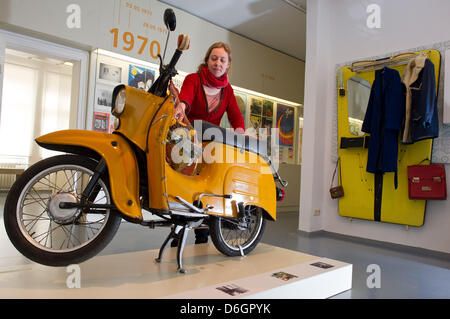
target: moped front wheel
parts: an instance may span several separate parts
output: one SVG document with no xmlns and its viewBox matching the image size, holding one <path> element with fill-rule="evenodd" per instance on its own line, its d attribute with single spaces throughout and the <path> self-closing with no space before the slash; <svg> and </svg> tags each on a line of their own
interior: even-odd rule
<svg viewBox="0 0 450 319">
<path fill-rule="evenodd" d="M 261 239 L 262 236 L 265 229 L 266 221 L 263 216 L 262 208 L 253 206 L 248 206 L 245 208 L 246 212 L 246 225 L 241 224 L 235 219 L 211 216 L 210 218 L 209 225 L 211 238 L 215 246 L 219 251 L 228 256 L 234 256 L 247 255 L 254 249 Z"/>
<path fill-rule="evenodd" d="M 4 221 L 7 234 L 14 246 L 26 257 L 40 264 L 51 266 L 65 266 L 82 262 L 97 254 L 109 243 L 120 226 L 121 218 L 117 213 L 110 209 L 99 210 L 95 211 L 85 208 L 61 208 L 59 204 L 64 201 L 75 204 L 81 202 L 83 191 L 95 170 L 97 162 L 87 157 L 71 155 L 61 155 L 42 160 L 35 164 L 23 173 L 14 184 L 8 194 L 5 204 Z M 107 176 L 101 176 L 86 203 L 105 204 L 112 204 Z"/>
</svg>

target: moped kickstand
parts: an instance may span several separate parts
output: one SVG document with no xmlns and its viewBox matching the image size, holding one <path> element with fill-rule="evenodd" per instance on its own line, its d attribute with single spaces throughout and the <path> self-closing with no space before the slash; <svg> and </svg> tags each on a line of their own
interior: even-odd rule
<svg viewBox="0 0 450 319">
<path fill-rule="evenodd" d="M 155 259 L 156 262 L 161 262 L 163 255 L 168 243 L 172 239 L 178 239 L 177 256 L 177 263 L 178 267 L 177 269 L 180 273 L 184 273 L 188 272 L 182 267 L 182 257 L 188 233 L 193 227 L 197 227 L 201 224 L 203 220 L 193 222 L 188 222 L 183 225 L 175 225 L 163 243 L 159 251 L 158 258 Z"/>
</svg>

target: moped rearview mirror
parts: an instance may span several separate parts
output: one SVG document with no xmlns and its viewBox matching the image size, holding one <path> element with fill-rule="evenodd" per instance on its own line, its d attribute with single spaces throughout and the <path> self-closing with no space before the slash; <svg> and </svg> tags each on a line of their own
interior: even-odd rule
<svg viewBox="0 0 450 319">
<path fill-rule="evenodd" d="M 164 50 L 163 56 L 161 60 L 161 64 L 163 64 L 164 59 L 166 51 L 170 33 L 170 31 L 174 31 L 176 27 L 176 17 L 174 12 L 171 8 L 167 8 L 164 13 L 164 18 L 163 16 L 165 26 L 167 27 L 168 31 L 167 37 Z"/>
<path fill-rule="evenodd" d="M 166 26 L 170 31 L 174 31 L 176 27 L 176 17 L 174 11 L 171 9 L 169 8 L 165 10 L 164 15 L 164 22 Z"/>
</svg>

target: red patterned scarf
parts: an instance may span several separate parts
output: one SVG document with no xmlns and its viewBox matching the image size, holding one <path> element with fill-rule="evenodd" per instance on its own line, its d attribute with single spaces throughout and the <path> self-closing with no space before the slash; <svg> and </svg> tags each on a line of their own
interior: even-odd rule
<svg viewBox="0 0 450 319">
<path fill-rule="evenodd" d="M 220 89 L 225 87 L 228 85 L 228 81 L 227 72 L 224 73 L 221 77 L 217 78 L 209 71 L 207 66 L 204 66 L 201 70 L 201 76 L 204 81 L 204 85 L 208 86 L 209 87 Z"/>
</svg>

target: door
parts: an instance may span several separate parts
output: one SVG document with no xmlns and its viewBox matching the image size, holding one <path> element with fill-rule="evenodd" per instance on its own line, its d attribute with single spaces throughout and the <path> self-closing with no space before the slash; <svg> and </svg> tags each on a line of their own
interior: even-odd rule
<svg viewBox="0 0 450 319">
<path fill-rule="evenodd" d="M 25 259 L 12 245 L 6 235 L 3 223 L 3 210 L 7 192 L 15 180 L 17 173 L 43 158 L 53 155 L 54 153 L 39 148 L 34 141 L 34 137 L 56 130 L 71 128 L 86 128 L 86 112 L 88 61 L 89 56 L 87 52 L 0 30 L 0 214 L 0 265 L 5 266 L 16 263 L 23 263 Z"/>
<path fill-rule="evenodd" d="M 8 169 L 24 169 L 44 158 L 51 156 L 57 153 L 39 148 L 33 140 L 39 136 L 53 131 L 72 128 L 84 128 L 84 123 L 86 87 L 82 84 L 87 82 L 87 53 L 77 50 L 7 32 L 0 32 L 0 54 L 1 58 L 0 101 L 0 167 L 2 174 L 0 174 L 0 189 L 8 189 L 11 185 L 15 178 L 15 174 L 8 174 Z"/>
</svg>

